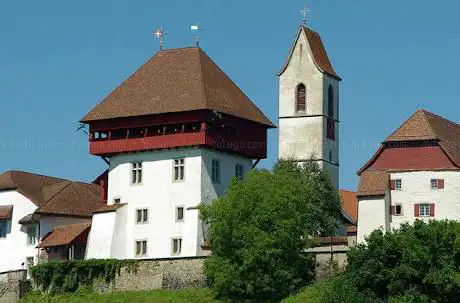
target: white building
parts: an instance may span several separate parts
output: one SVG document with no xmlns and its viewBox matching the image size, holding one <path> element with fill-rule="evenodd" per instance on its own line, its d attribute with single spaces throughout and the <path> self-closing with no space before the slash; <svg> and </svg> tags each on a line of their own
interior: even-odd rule
<svg viewBox="0 0 460 303">
<path fill-rule="evenodd" d="M 422 110 L 418 110 L 382 143 L 381 147 L 369 161 L 359 170 L 360 180 L 358 195 L 359 202 L 358 211 L 358 242 L 363 243 L 366 237 L 375 229 L 381 229 L 387 231 L 397 228 L 404 222 L 412 223 L 416 220 L 445 219 L 453 219 L 458 220 L 460 216 L 460 206 L 458 199 L 460 192 L 460 125 L 429 112 Z"/>
<path fill-rule="evenodd" d="M 199 217 L 198 205 L 210 202 L 223 194 L 234 178 L 240 178 L 253 167 L 253 160 L 260 160 L 266 157 L 267 128 L 275 127 L 263 114 L 200 48 L 185 48 L 160 51 L 84 117 L 81 121 L 90 125 L 90 152 L 105 159 L 109 164 L 108 175 L 107 206 L 94 213 L 88 241 L 87 258 L 159 258 L 199 256 L 206 253 L 201 246 L 206 241 L 207 229 Z"/>
<path fill-rule="evenodd" d="M 290 51 L 287 61 L 279 74 L 279 158 L 293 159 L 299 162 L 304 162 L 314 157 L 319 162 L 320 166 L 329 172 L 332 181 L 338 189 L 339 182 L 339 86 L 341 79 L 336 73 L 330 62 L 319 34 L 302 25 L 297 33 L 296 39 Z"/>
<path fill-rule="evenodd" d="M 48 251 L 49 246 L 40 242 L 52 234 L 55 228 L 64 225 L 82 223 L 89 223 L 93 211 L 101 207 L 99 185 L 83 183 L 17 171 L 9 171 L 0 175 L 0 272 L 27 268 L 35 264 L 45 255 L 47 259 L 63 259 L 84 254 L 85 246 L 67 247 L 79 235 L 77 235 L 66 243 L 61 242 L 62 237 L 54 242 L 52 251 Z M 37 248 L 42 244 L 41 248 Z"/>
</svg>

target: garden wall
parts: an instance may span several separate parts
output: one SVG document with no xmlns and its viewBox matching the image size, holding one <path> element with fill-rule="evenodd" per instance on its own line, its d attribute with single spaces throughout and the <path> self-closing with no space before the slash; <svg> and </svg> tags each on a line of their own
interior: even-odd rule
<svg viewBox="0 0 460 303">
<path fill-rule="evenodd" d="M 27 270 L 18 270 L 16 271 L 11 271 L 0 273 L 0 303 L 15 303 L 27 293 L 30 288 L 30 282 L 27 281 Z"/>
</svg>

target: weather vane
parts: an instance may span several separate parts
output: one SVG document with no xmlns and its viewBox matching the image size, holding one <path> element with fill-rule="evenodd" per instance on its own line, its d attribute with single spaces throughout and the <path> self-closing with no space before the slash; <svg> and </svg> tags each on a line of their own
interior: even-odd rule
<svg viewBox="0 0 460 303">
<path fill-rule="evenodd" d="M 299 13 L 301 13 L 303 18 L 302 19 L 302 24 L 306 26 L 307 25 L 308 13 L 312 12 L 310 11 L 312 10 L 308 9 L 306 5 L 305 5 L 303 9 L 299 11 L 301 12 Z"/>
<path fill-rule="evenodd" d="M 196 38 L 196 43 L 197 47 L 199 47 L 199 43 L 200 39 L 199 32 L 204 30 L 200 27 L 200 25 L 198 24 L 194 24 L 193 26 L 192 24 L 190 28 L 193 33 L 196 33 L 195 40 Z"/>
<path fill-rule="evenodd" d="M 160 50 L 164 49 L 163 48 L 164 37 L 166 34 L 163 29 L 161 25 L 160 28 L 155 31 L 154 34 L 157 39 L 159 39 L 160 45 Z"/>
</svg>

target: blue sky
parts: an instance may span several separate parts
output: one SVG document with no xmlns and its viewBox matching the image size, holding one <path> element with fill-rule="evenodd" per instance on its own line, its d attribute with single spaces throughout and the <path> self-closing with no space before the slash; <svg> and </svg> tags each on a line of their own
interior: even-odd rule
<svg viewBox="0 0 460 303">
<path fill-rule="evenodd" d="M 151 1 L 85 0 L 73 1 L 51 0 L 0 0 L 0 170 L 17 169 L 81 180 L 92 180 L 106 165 L 100 158 L 89 155 L 87 139 L 82 133 L 75 132 L 80 118 L 158 50 L 158 44 L 152 33 L 161 23 L 168 33 L 165 44 L 167 48 L 190 46 L 194 43 L 189 27 L 191 23 L 200 22 L 204 29 L 201 46 L 216 62 L 273 121 L 277 123 L 278 109 L 278 86 L 276 74 L 283 65 L 301 20 L 299 11 L 306 3 L 299 0 L 237 0 Z M 460 6 L 459 1 L 396 0 L 370 1 L 308 0 L 311 11 L 309 25 L 321 34 L 336 71 L 342 76 L 340 112 L 341 164 L 341 188 L 356 189 L 358 168 L 371 157 L 381 141 L 418 108 L 424 108 L 455 121 L 460 121 L 458 89 L 460 85 L 460 20 L 457 16 Z M 261 163 L 261 167 L 270 167 L 277 157 L 277 131 L 270 131 L 269 158 Z"/>
</svg>

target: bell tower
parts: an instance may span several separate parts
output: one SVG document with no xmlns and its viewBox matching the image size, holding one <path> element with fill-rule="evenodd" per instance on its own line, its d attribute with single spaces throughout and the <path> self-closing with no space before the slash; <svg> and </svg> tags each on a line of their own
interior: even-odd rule
<svg viewBox="0 0 460 303">
<path fill-rule="evenodd" d="M 301 163 L 314 158 L 322 168 L 327 170 L 334 185 L 338 188 L 339 184 L 339 86 L 341 79 L 333 69 L 319 34 L 306 27 L 305 25 L 301 25 L 289 54 L 287 61 L 278 75 L 279 79 L 279 158 L 293 159 Z"/>
</svg>

